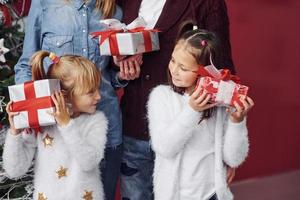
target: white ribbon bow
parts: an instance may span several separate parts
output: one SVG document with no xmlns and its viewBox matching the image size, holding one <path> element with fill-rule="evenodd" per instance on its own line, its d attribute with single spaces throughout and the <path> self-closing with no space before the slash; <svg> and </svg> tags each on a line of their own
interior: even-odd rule
<svg viewBox="0 0 300 200">
<path fill-rule="evenodd" d="M 137 18 L 129 24 L 127 26 L 125 23 L 121 23 L 119 20 L 115 19 L 110 19 L 100 20 L 100 23 L 104 25 L 107 29 L 117 30 L 122 29 L 126 32 L 127 30 L 132 29 L 139 27 L 146 27 L 147 23 L 145 21 L 142 17 L 139 17 Z"/>
</svg>

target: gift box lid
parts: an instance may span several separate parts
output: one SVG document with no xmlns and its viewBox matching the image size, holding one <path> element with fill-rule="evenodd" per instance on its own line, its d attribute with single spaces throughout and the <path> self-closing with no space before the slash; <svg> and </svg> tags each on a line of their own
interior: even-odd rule
<svg viewBox="0 0 300 200">
<path fill-rule="evenodd" d="M 46 96 L 50 96 L 54 91 L 59 91 L 60 89 L 60 81 L 57 79 L 42 79 L 44 80 L 31 81 L 20 84 L 9 86 L 8 87 L 10 99 L 15 102 L 18 101 L 24 100 L 26 99 L 24 90 L 26 86 L 25 85 L 33 82 L 35 90 L 34 89 L 35 97 L 37 98 Z"/>
</svg>

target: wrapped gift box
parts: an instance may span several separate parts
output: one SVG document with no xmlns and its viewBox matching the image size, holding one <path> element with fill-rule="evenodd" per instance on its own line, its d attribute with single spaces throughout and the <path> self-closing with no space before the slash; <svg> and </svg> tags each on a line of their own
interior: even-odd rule
<svg viewBox="0 0 300 200">
<path fill-rule="evenodd" d="M 249 88 L 246 86 L 239 84 L 236 83 L 230 80 L 226 81 L 221 80 L 211 77 L 205 76 L 207 77 L 203 77 L 199 78 L 198 87 L 200 87 L 208 92 L 208 94 L 211 94 L 211 101 L 212 103 L 216 102 L 220 103 L 221 106 L 234 106 L 233 102 L 236 101 L 242 106 L 241 102 L 240 101 L 241 96 L 246 96 L 248 92 Z"/>
<path fill-rule="evenodd" d="M 197 87 L 200 87 L 208 92 L 208 94 L 211 94 L 211 103 L 218 102 L 220 106 L 234 106 L 234 101 L 236 101 L 239 105 L 243 107 L 243 103 L 239 99 L 246 96 L 248 92 L 249 88 L 246 86 L 240 84 L 240 78 L 234 75 L 232 75 L 228 69 L 224 69 L 218 70 L 214 65 L 212 61 L 212 57 L 210 55 L 210 65 L 206 66 L 200 65 L 197 73 L 200 77 L 197 83 Z"/>
<path fill-rule="evenodd" d="M 94 37 L 99 37 L 100 55 L 133 55 L 146 52 L 155 51 L 160 49 L 159 43 L 158 30 L 144 28 L 146 27 L 146 23 L 142 18 L 138 18 L 128 25 L 126 25 L 115 19 L 110 19 L 102 20 L 101 23 L 109 30 L 96 32 L 90 34 Z"/>
<path fill-rule="evenodd" d="M 50 96 L 56 91 L 60 91 L 60 85 L 59 80 L 55 79 L 46 79 L 44 80 L 32 81 L 21 84 L 10 86 L 8 87 L 9 91 L 10 99 L 13 102 L 11 106 L 13 112 L 19 112 L 19 115 L 17 115 L 13 118 L 15 127 L 16 129 L 27 128 L 37 128 L 41 126 L 46 126 L 51 125 L 56 123 L 55 118 L 46 112 L 55 112 L 55 106 Z"/>
<path fill-rule="evenodd" d="M 100 54 L 103 55 L 132 55 L 158 50 L 160 49 L 159 44 L 158 32 L 152 32 L 147 30 L 143 30 L 145 31 L 131 33 L 129 32 L 120 33 L 116 33 L 112 35 L 108 38 L 104 40 L 104 41 L 100 46 Z M 101 41 L 101 36 L 99 36 L 99 41 Z"/>
</svg>

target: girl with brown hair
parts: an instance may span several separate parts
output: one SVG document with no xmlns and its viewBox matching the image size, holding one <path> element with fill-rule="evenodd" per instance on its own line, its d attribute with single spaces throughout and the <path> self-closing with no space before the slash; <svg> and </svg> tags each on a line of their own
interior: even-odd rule
<svg viewBox="0 0 300 200">
<path fill-rule="evenodd" d="M 210 65 L 210 59 L 215 60 L 219 48 L 216 36 L 211 32 L 197 29 L 192 31 L 192 25 L 187 24 L 181 28 L 184 30 L 177 41 L 168 65 L 170 80 L 169 85 L 160 85 L 154 88 L 150 94 L 148 105 L 148 110 L 149 130 L 152 148 L 155 153 L 155 159 L 153 179 L 155 200 L 191 200 L 195 199 L 208 200 L 232 200 L 233 197 L 227 184 L 226 167 L 237 168 L 245 159 L 248 153 L 248 131 L 246 125 L 246 116 L 254 104 L 253 100 L 247 96 L 239 96 L 242 105 L 235 101 L 234 104 L 235 111 L 226 111 L 225 107 L 216 107 L 217 103 L 210 103 L 210 95 L 206 90 L 202 91 L 200 87 L 196 87 L 197 81 L 199 77 L 198 72 L 199 68 Z M 190 31 L 185 27 L 191 27 Z"/>
</svg>

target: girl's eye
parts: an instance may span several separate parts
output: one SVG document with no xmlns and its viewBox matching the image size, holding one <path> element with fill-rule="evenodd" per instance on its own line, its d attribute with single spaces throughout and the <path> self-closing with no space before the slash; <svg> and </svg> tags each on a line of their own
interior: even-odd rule
<svg viewBox="0 0 300 200">
<path fill-rule="evenodd" d="M 92 96 L 94 95 L 95 91 L 89 91 L 87 94 L 87 95 Z"/>
<path fill-rule="evenodd" d="M 180 66 L 180 68 L 181 70 L 187 72 L 185 71 L 190 71 L 184 68 L 185 67 Z"/>
<path fill-rule="evenodd" d="M 174 63 L 175 62 L 173 58 L 171 58 L 170 62 L 171 60 L 171 63 Z"/>
</svg>

